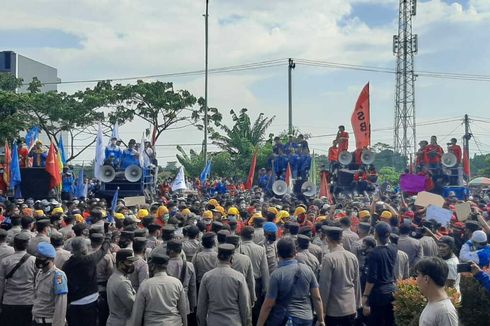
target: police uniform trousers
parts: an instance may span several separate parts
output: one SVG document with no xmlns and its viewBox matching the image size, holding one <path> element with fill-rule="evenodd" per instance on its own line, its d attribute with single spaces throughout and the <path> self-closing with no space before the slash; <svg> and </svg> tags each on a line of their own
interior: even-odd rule
<svg viewBox="0 0 490 326">
<path fill-rule="evenodd" d="M 31 325 L 32 321 L 32 305 L 2 305 L 2 311 L 0 315 L 0 325 L 5 326 L 27 326 Z"/>
<path fill-rule="evenodd" d="M 255 281 L 255 287 L 256 301 L 253 308 L 252 309 L 252 321 L 253 325 L 256 325 L 259 317 L 261 308 L 265 298 L 265 295 L 261 292 L 263 292 L 262 278 L 256 278 Z"/>
<path fill-rule="evenodd" d="M 80 305 L 74 305 L 72 304 L 68 305 L 67 314 L 67 321 L 70 326 L 80 326 L 97 325 L 98 315 L 98 301 L 93 302 L 88 304 Z"/>
</svg>

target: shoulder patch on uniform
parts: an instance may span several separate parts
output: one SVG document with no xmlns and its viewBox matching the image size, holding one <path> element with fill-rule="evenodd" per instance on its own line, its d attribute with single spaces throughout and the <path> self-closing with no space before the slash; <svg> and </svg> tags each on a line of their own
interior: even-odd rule
<svg viewBox="0 0 490 326">
<path fill-rule="evenodd" d="M 68 289 L 66 276 L 64 272 L 59 270 L 58 270 L 54 272 L 53 284 L 54 286 L 54 294 L 57 295 L 67 294 L 68 293 Z"/>
</svg>

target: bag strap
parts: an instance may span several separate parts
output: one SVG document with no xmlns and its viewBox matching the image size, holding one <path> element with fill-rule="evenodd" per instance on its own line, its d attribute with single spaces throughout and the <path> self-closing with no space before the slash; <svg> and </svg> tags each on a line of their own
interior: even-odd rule
<svg viewBox="0 0 490 326">
<path fill-rule="evenodd" d="M 183 261 L 183 265 L 181 271 L 180 276 L 179 278 L 182 284 L 183 285 L 184 285 L 187 269 L 187 263 L 184 259 Z"/>
<path fill-rule="evenodd" d="M 30 255 L 27 253 L 26 253 L 13 268 L 5 277 L 5 279 L 7 279 L 11 278 L 16 271 L 20 268 L 29 257 Z"/>
<path fill-rule="evenodd" d="M 291 295 L 293 291 L 294 287 L 297 283 L 299 279 L 301 270 L 299 261 L 297 264 L 297 269 L 294 276 L 293 282 L 287 294 L 285 302 L 283 304 L 286 309 L 291 299 Z"/>
</svg>

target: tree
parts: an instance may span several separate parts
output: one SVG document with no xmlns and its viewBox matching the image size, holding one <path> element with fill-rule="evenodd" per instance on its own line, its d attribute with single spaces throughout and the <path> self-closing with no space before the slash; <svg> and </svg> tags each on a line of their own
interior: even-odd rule
<svg viewBox="0 0 490 326">
<path fill-rule="evenodd" d="M 196 103 L 203 104 L 203 100 L 199 99 L 199 102 L 188 90 L 181 90 L 175 91 L 172 83 L 158 81 L 150 83 L 138 80 L 136 84 L 131 84 L 125 85 L 117 84 L 112 88 L 114 92 L 111 96 L 110 102 L 116 108 L 109 115 L 111 122 L 119 121 L 120 122 L 132 121 L 136 116 L 151 124 L 154 133 L 152 137 L 155 142 L 165 130 L 178 129 L 194 125 L 199 128 L 203 128 L 198 122 L 203 121 L 204 108 L 202 104 L 197 110 L 193 108 Z M 209 108 L 208 113 L 208 121 L 219 124 L 221 120 L 221 114 L 214 108 Z"/>
<path fill-rule="evenodd" d="M 18 133 L 22 130 L 25 129 L 28 124 L 27 118 L 19 109 L 24 105 L 24 101 L 23 97 L 15 93 L 16 88 L 20 86 L 23 80 L 16 78 L 13 74 L 7 73 L 0 73 L 0 142 L 3 144 L 6 140 L 10 141 L 17 137 Z"/>
<path fill-rule="evenodd" d="M 398 172 L 402 172 L 408 164 L 408 159 L 400 154 L 393 151 L 393 147 L 387 144 L 379 142 L 372 146 L 373 151 L 377 154 L 376 155 L 374 164 L 378 171 L 385 167 L 389 167 L 394 168 L 394 170 Z"/>
<path fill-rule="evenodd" d="M 378 183 L 381 184 L 385 182 L 386 182 L 392 185 L 398 185 L 399 181 L 400 173 L 396 171 L 393 167 L 382 167 L 382 168 L 378 170 Z"/>
</svg>

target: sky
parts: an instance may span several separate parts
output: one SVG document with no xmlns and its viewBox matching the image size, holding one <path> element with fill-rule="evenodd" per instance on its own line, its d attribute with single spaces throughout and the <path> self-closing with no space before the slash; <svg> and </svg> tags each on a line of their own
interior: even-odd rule
<svg viewBox="0 0 490 326">
<path fill-rule="evenodd" d="M 209 0 L 209 67 L 214 68 L 280 59 L 279 64 L 269 68 L 209 75 L 208 106 L 216 107 L 227 117 L 230 109 L 248 108 L 253 120 L 261 113 L 275 118 L 269 132 L 278 134 L 288 127 L 288 58 L 299 59 L 292 73 L 293 103 L 293 125 L 303 133 L 311 134 L 310 147 L 318 153 L 326 153 L 339 124 L 350 128 L 350 118 L 358 95 L 365 83 L 370 82 L 372 143 L 383 142 L 393 145 L 395 78 L 393 74 L 310 66 L 299 63 L 303 59 L 395 69 L 395 57 L 392 51 L 392 37 L 397 33 L 398 17 L 398 0 L 285 0 L 277 1 L 249 0 L 245 1 Z M 204 69 L 204 20 L 205 0 L 191 0 L 76 0 L 11 1 L 0 0 L 0 50 L 11 50 L 57 68 L 62 81 L 98 79 L 152 75 Z M 490 28 L 490 0 L 419 0 L 413 23 L 414 33 L 418 34 L 419 51 L 415 58 L 415 71 L 451 72 L 486 75 L 490 73 L 490 44 L 487 39 Z M 419 76 L 416 82 L 417 141 L 437 135 L 443 145 L 452 137 L 460 139 L 464 132 L 462 121 L 464 114 L 469 114 L 475 140 L 470 142 L 471 153 L 490 153 L 490 106 L 490 82 L 441 79 Z M 203 133 L 191 127 L 165 132 L 157 142 L 157 155 L 160 162 L 175 161 L 175 144 L 201 144 Z M 204 95 L 204 75 L 189 77 L 176 77 L 159 79 L 173 82 L 175 88 L 188 90 L 197 97 Z M 139 138 L 146 125 L 139 120 L 119 127 L 122 139 Z M 72 92 L 95 85 L 89 83 L 59 84 L 59 91 Z M 94 147 L 78 159 L 87 161 L 93 159 L 95 151 Z M 186 149 L 200 149 L 195 145 L 185 145 Z M 211 152 L 218 149 L 210 145 Z"/>
</svg>

